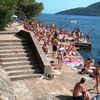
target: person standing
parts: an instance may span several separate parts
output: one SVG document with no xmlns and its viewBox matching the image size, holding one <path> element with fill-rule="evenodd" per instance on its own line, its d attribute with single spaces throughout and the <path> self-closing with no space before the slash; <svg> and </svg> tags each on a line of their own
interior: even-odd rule
<svg viewBox="0 0 100 100">
<path fill-rule="evenodd" d="M 57 36 L 54 36 L 51 40 L 52 47 L 53 55 L 51 56 L 55 57 L 57 51 L 58 41 Z"/>
<path fill-rule="evenodd" d="M 64 54 L 66 50 L 65 49 L 64 45 L 60 44 L 58 48 L 58 64 L 60 67 L 61 69 L 64 57 Z"/>
<path fill-rule="evenodd" d="M 95 90 L 97 94 L 99 94 L 99 90 L 98 87 L 99 89 L 100 79 L 100 60 L 98 63 L 98 67 L 96 69 L 96 73 L 95 71 L 96 75 L 96 83 L 94 87 Z"/>
<path fill-rule="evenodd" d="M 86 37 L 87 39 L 87 43 L 90 43 L 90 32 L 88 32 Z"/>
<path fill-rule="evenodd" d="M 86 78 L 81 78 L 80 82 L 76 83 L 73 91 L 73 98 L 76 100 L 91 100 L 91 97 L 89 93 L 86 89 L 84 85 L 84 84 L 86 80 Z"/>
</svg>

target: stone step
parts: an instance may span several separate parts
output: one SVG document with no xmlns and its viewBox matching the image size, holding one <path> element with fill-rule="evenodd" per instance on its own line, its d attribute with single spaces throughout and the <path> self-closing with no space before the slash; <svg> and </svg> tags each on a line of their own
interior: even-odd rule
<svg viewBox="0 0 100 100">
<path fill-rule="evenodd" d="M 0 53 L 13 53 L 11 52 L 16 53 L 21 52 L 19 53 L 23 52 L 27 53 L 28 52 L 32 52 L 32 50 L 30 49 L 21 49 L 18 48 L 14 49 L 8 49 L 2 50 L 1 48 Z"/>
<path fill-rule="evenodd" d="M 22 65 L 16 66 L 12 66 L 4 67 L 4 70 L 9 71 L 17 70 L 30 69 L 36 69 L 40 68 L 39 64 L 36 64 L 32 65 L 24 65 L 20 66 Z"/>
<path fill-rule="evenodd" d="M 2 56 L 4 55 L 0 56 L 0 58 L 7 58 L 10 57 L 8 58 L 17 57 L 30 57 L 35 55 L 29 54 L 19 54 L 21 55 L 18 54 L 16 55 L 10 55 Z"/>
<path fill-rule="evenodd" d="M 0 39 L 0 43 L 4 43 L 5 41 L 5 43 L 12 42 L 24 42 L 29 41 L 27 39 L 23 38 L 22 39 L 18 38 L 19 39 L 14 39 L 6 40 L 8 39 L 4 40 L 5 39 L 1 40 Z"/>
<path fill-rule="evenodd" d="M 3 63 L 4 62 L 17 61 L 22 61 L 29 60 L 27 61 L 34 60 L 37 58 L 34 56 L 33 57 L 31 56 L 29 57 L 10 57 L 2 58 L 0 59 Z"/>
<path fill-rule="evenodd" d="M 12 53 L 14 54 L 8 53 L 10 54 L 0 54 L 0 58 L 13 57 L 26 57 L 24 56 L 28 57 L 33 56 L 35 55 L 32 53 Z"/>
<path fill-rule="evenodd" d="M 19 75 L 9 76 L 12 81 L 21 80 L 29 79 L 34 78 L 34 79 L 38 78 L 43 74 L 27 74 L 29 75 L 25 74 L 27 75 Z"/>
<path fill-rule="evenodd" d="M 25 70 L 17 70 L 11 71 L 7 71 L 8 76 L 21 75 L 31 74 L 39 72 L 39 70 L 36 70 L 29 69 Z"/>
<path fill-rule="evenodd" d="M 28 46 L 29 46 L 28 42 L 27 44 L 23 43 L 24 44 L 0 44 L 0 48 L 4 48 L 5 46 L 5 48 L 12 47 L 17 47 L 15 48 L 20 47 L 23 46 L 21 47 Z"/>
<path fill-rule="evenodd" d="M 26 49 L 30 48 L 29 45 L 19 46 L 14 45 L 12 46 L 0 46 L 0 50 L 11 49 L 9 50 L 18 49 Z"/>
<path fill-rule="evenodd" d="M 24 41 L 26 42 L 6 42 L 8 43 L 2 42 L 1 41 L 0 46 L 13 46 L 14 45 L 19 46 L 24 45 L 28 45 L 28 42 Z"/>
<path fill-rule="evenodd" d="M 4 69 L 7 73 L 10 79 L 13 80 L 20 80 L 24 79 L 35 78 L 41 76 L 42 70 L 38 61 L 34 53 L 34 49 L 33 51 L 27 39 L 23 39 L 15 36 L 16 37 L 12 36 L 15 38 L 9 37 L 8 36 L 9 40 L 6 40 L 6 36 L 4 40 L 2 40 L 4 39 L 0 40 L 0 62 L 1 62 Z"/>
<path fill-rule="evenodd" d="M 28 46 L 30 44 L 26 43 L 28 44 L 6 44 L 8 45 L 4 44 L 2 44 L 1 43 L 0 48 L 6 47 L 4 48 L 15 46 L 13 47 L 17 46 L 16 47 L 24 46 Z"/>
<path fill-rule="evenodd" d="M 22 53 L 22 55 L 27 53 L 23 52 L 12 52 L 10 53 L 0 53 L 0 56 L 8 56 L 11 55 L 9 56 L 14 55 L 16 56 L 17 55 L 21 55 Z M 29 54 L 32 54 L 34 52 L 30 51 Z"/>
<path fill-rule="evenodd" d="M 34 61 L 22 61 L 10 62 L 4 62 L 2 63 L 4 67 L 11 66 L 17 65 L 15 66 L 20 65 L 29 65 L 27 64 L 31 65 L 34 64 L 38 64 L 38 62 L 33 60 Z"/>
</svg>

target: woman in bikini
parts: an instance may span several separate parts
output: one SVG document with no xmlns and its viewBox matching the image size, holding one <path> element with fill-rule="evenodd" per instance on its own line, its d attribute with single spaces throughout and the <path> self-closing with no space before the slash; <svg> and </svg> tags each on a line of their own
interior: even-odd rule
<svg viewBox="0 0 100 100">
<path fill-rule="evenodd" d="M 58 49 L 58 64 L 60 67 L 61 68 L 63 62 L 65 49 L 64 45 L 60 44 L 59 48 Z"/>
<path fill-rule="evenodd" d="M 96 70 L 96 83 L 94 87 L 95 90 L 97 94 L 99 93 L 99 89 L 97 88 L 99 88 L 100 80 L 100 62 L 98 62 L 98 66 Z"/>
</svg>

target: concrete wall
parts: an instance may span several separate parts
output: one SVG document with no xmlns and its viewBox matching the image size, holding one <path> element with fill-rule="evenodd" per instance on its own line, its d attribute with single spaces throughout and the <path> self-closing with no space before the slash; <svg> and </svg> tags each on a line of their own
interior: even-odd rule
<svg viewBox="0 0 100 100">
<path fill-rule="evenodd" d="M 39 43 L 36 38 L 35 39 L 34 33 L 27 32 L 27 31 L 22 30 L 16 34 L 20 35 L 22 37 L 27 38 L 29 41 L 33 50 L 34 50 L 34 52 L 38 60 L 44 74 L 51 73 L 52 70 L 50 66 L 49 67 L 49 62 L 46 57 Z"/>
</svg>

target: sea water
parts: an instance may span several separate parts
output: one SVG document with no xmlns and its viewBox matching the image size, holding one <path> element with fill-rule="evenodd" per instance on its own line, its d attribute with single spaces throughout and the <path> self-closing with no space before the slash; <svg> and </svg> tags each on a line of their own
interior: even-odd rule
<svg viewBox="0 0 100 100">
<path fill-rule="evenodd" d="M 79 52 L 81 53 L 82 57 L 86 59 L 87 58 L 93 58 L 95 62 L 96 65 L 99 60 L 100 62 L 100 17 L 88 16 L 82 16 L 70 15 L 66 15 L 50 14 L 43 14 L 38 17 L 44 24 L 48 24 L 52 25 L 53 22 L 57 27 L 57 28 L 61 28 L 62 27 L 68 30 L 68 31 L 72 31 L 76 29 L 76 28 L 80 28 L 81 32 L 83 32 L 86 37 L 86 35 L 90 30 L 91 34 L 91 42 L 92 46 L 90 50 L 80 50 Z"/>
</svg>

